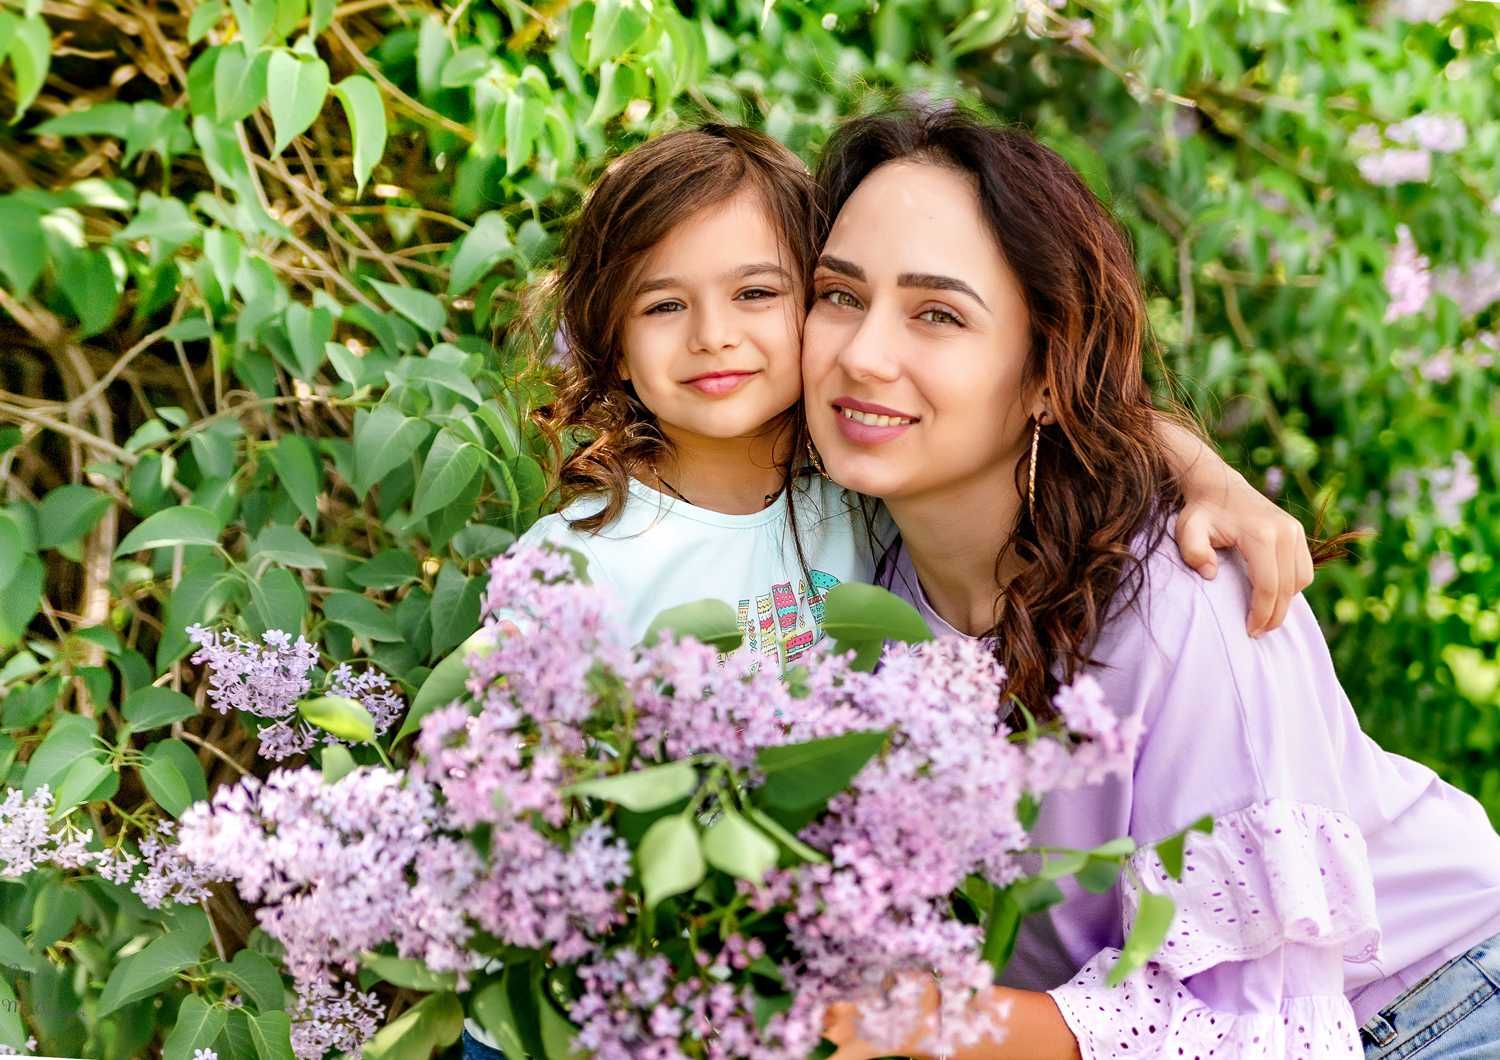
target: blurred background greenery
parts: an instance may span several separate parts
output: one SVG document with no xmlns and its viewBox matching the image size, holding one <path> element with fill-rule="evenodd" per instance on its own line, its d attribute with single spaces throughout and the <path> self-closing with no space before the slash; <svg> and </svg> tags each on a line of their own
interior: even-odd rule
<svg viewBox="0 0 1500 1060">
<path fill-rule="evenodd" d="M 753 124 L 812 159 L 835 122 L 889 93 L 962 100 L 1034 129 L 1082 170 L 1131 230 L 1169 369 L 1232 463 L 1299 514 L 1326 513 L 1325 530 L 1373 530 L 1352 559 L 1324 569 L 1310 592 L 1350 697 L 1372 734 L 1478 795 L 1500 821 L 1500 615 L 1495 606 L 1500 414 L 1494 391 L 1500 248 L 1500 5 L 1450 0 L 1290 3 L 1273 0 L 992 0 L 665 0 L 392 2 L 388 0 L 7 0 L 0 17 L 0 189 L 0 778 L 30 789 L 29 752 L 65 714 L 84 714 L 107 741 L 110 776 L 79 796 L 104 835 L 120 816 L 163 805 L 147 773 L 123 768 L 152 750 L 119 712 L 129 695 L 154 682 L 181 688 L 186 623 L 236 615 L 251 630 L 301 627 L 337 658 L 369 657 L 411 689 L 477 624 L 482 564 L 539 514 L 544 482 L 524 413 L 536 397 L 510 341 L 526 289 L 546 272 L 561 227 L 610 155 L 664 128 L 707 118 Z M 255 763 L 236 722 L 209 715 L 174 723 L 165 756 L 193 795 Z M 122 539 L 143 517 L 175 510 L 160 547 Z"/>
</svg>

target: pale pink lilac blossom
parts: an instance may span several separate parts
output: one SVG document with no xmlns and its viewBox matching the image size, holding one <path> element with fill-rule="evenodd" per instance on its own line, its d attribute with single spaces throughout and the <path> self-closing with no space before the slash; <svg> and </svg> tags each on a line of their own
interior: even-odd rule
<svg viewBox="0 0 1500 1060">
<path fill-rule="evenodd" d="M 1431 179 L 1432 156 L 1429 151 L 1392 148 L 1364 156 L 1356 160 L 1356 165 L 1362 177 L 1373 185 L 1389 187 L 1405 183 L 1425 183 Z"/>
<path fill-rule="evenodd" d="M 1448 297 L 1458 305 L 1461 315 L 1466 319 L 1476 315 L 1500 300 L 1500 261 L 1482 260 L 1465 267 L 1447 266 L 1434 271 L 1432 279 L 1432 288 L 1435 293 Z"/>
<path fill-rule="evenodd" d="M 1383 319 L 1389 323 L 1420 312 L 1425 306 L 1431 294 L 1432 280 L 1428 258 L 1418 252 L 1409 227 L 1403 224 L 1397 227 L 1397 242 L 1390 252 L 1390 259 L 1383 275 L 1383 282 L 1390 300 Z"/>
<path fill-rule="evenodd" d="M 1433 113 L 1422 113 L 1386 127 L 1384 136 L 1395 143 L 1438 153 L 1451 153 L 1462 149 L 1469 142 L 1466 124 L 1456 116 Z"/>
<path fill-rule="evenodd" d="M 63 868 L 81 868 L 94 861 L 99 852 L 87 849 L 93 835 L 92 830 L 79 831 L 65 821 L 54 831 L 50 817 L 54 797 L 49 786 L 43 784 L 27 797 L 20 788 L 9 788 L 0 804 L 0 879 L 15 879 L 47 864 Z"/>
<path fill-rule="evenodd" d="M 299 1060 L 320 1060 L 331 1048 L 341 1054 L 359 1055 L 362 1047 L 378 1030 L 386 1009 L 374 993 L 362 993 L 351 983 L 344 983 L 340 992 L 323 981 L 313 981 L 299 989 L 292 1013 L 291 1044 Z"/>
</svg>

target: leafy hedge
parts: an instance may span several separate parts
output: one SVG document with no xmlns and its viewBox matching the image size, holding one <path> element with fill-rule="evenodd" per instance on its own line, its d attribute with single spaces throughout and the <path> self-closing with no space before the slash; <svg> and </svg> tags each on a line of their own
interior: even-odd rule
<svg viewBox="0 0 1500 1060">
<path fill-rule="evenodd" d="M 135 843 L 145 825 L 256 765 L 253 736 L 239 719 L 203 712 L 203 691 L 183 665 L 190 622 L 237 621 L 249 631 L 302 628 L 337 662 L 368 659 L 401 682 L 407 697 L 477 623 L 483 563 L 538 517 L 545 490 L 515 321 L 580 193 L 612 152 L 674 123 L 709 116 L 759 125 L 810 157 L 835 121 L 883 90 L 959 97 L 1036 128 L 1107 194 L 1133 234 L 1170 366 L 1233 460 L 1299 509 L 1377 531 L 1355 560 L 1323 571 L 1312 593 L 1355 707 L 1385 745 L 1428 762 L 1479 795 L 1500 819 L 1500 613 L 1494 604 L 1500 416 L 1493 393 L 1500 135 L 1494 112 L 1500 8 L 1448 0 L 1285 5 L 1277 0 L 1123 3 L 789 0 L 390 3 L 385 0 L 244 0 L 92 5 L 28 0 L 0 10 L 0 96 L 16 113 L 0 142 L 0 472 L 0 777 L 27 794 L 45 782 L 94 841 Z M 247 997 L 241 1055 L 285 1055 L 278 990 L 266 980 L 246 912 L 224 899 L 164 923 L 121 886 L 49 868 L 0 885 L 0 1040 L 61 1054 L 131 1057 L 196 1013 L 203 990 Z M 233 961 L 198 963 L 209 942 Z M 164 1055 L 192 1055 L 174 1034 Z"/>
</svg>

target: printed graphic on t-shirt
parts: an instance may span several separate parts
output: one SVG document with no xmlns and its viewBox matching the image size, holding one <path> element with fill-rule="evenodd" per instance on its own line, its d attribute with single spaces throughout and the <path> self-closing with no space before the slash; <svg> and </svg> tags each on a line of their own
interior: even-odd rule
<svg viewBox="0 0 1500 1060">
<path fill-rule="evenodd" d="M 819 569 L 810 572 L 811 591 L 807 582 L 799 579 L 795 590 L 790 582 L 775 583 L 767 593 L 738 600 L 737 617 L 746 648 L 752 652 L 777 661 L 782 668 L 790 664 L 825 636 L 823 626 L 828 592 L 839 583 L 839 579 Z"/>
</svg>

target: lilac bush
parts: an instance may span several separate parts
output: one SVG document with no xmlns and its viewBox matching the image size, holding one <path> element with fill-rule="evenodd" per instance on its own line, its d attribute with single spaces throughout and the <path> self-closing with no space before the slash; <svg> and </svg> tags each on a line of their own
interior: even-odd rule
<svg viewBox="0 0 1500 1060">
<path fill-rule="evenodd" d="M 984 645 L 954 639 L 888 645 L 873 673 L 824 642 L 784 676 L 762 669 L 754 655 L 671 634 L 634 647 L 614 619 L 606 592 L 577 582 L 569 555 L 537 548 L 496 558 L 484 602 L 487 635 L 472 641 L 452 700 L 425 707 L 403 767 L 353 764 L 334 777 L 320 728 L 299 719 L 318 654 L 309 642 L 271 631 L 256 646 L 228 632 L 190 631 L 210 675 L 210 702 L 297 730 L 287 755 L 323 747 L 324 768 L 282 768 L 223 787 L 141 845 L 147 868 L 134 887 L 148 903 L 199 900 L 215 882 L 232 885 L 276 944 L 297 992 L 292 1041 L 303 1060 L 354 1047 L 374 1032 L 383 1006 L 352 981 L 364 967 L 402 979 L 421 967 L 426 988 L 455 991 L 485 1024 L 552 1020 L 598 1057 L 805 1057 L 818 1043 L 826 1006 L 837 1000 L 864 1000 L 864 1037 L 894 1047 L 916 1035 L 943 1049 L 1005 1031 L 968 1004 L 997 971 L 984 952 L 987 913 L 958 897 L 968 880 L 1003 889 L 1022 879 L 1028 809 L 1050 791 L 1093 782 L 1127 767 L 1140 732 L 1104 705 L 1098 685 L 1084 675 L 1055 696 L 1052 725 L 1025 727 L 998 715 L 1006 675 Z M 395 722 L 400 704 L 379 674 L 330 673 L 327 691 L 363 704 L 379 734 Z M 915 1026 L 901 1001 L 931 976 L 941 983 L 941 1018 L 934 1027 Z M 510 975 L 531 976 L 534 1012 L 515 1014 Z M 498 982 L 509 992 L 508 1017 L 483 1001 Z"/>
</svg>

